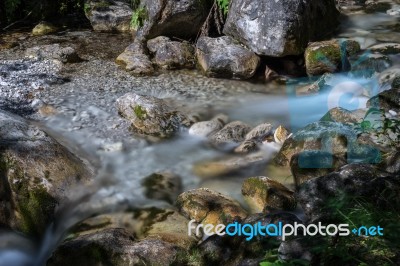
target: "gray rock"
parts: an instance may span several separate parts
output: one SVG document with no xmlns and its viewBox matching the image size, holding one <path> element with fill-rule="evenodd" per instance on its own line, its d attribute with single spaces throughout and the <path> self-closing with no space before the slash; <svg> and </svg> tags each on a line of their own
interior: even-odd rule
<svg viewBox="0 0 400 266">
<path fill-rule="evenodd" d="M 279 1 L 262 1 L 240 0 L 232 0 L 226 23 L 223 32 L 244 44 L 257 54 L 261 55 L 274 56 L 297 55 L 303 53 L 306 46 L 309 41 L 314 41 L 323 37 L 334 31 L 338 24 L 338 19 L 339 13 L 336 8 L 334 0 L 328 0 L 324 1 L 316 0 L 299 1 L 301 0 Z"/>
<path fill-rule="evenodd" d="M 95 31 L 114 32 L 128 32 L 130 29 L 130 24 L 133 12 L 128 3 L 124 1 L 104 0 L 88 0 L 85 4 L 85 15 L 89 20 L 92 26 Z"/>
<path fill-rule="evenodd" d="M 46 226 L 52 222 L 57 205 L 67 198 L 69 190 L 75 186 L 84 184 L 92 178 L 92 171 L 78 158 L 37 127 L 29 125 L 23 120 L 0 111 L 0 174 L 2 178 L 0 182 L 1 197 L 0 202 L 0 225 L 30 234 L 37 234 L 44 233 Z"/>
<path fill-rule="evenodd" d="M 252 77 L 255 73 L 260 62 L 260 58 L 251 51 L 237 43 L 231 38 L 227 36 L 215 38 L 205 37 L 200 37 L 196 45 L 196 53 L 198 62 L 206 75 L 212 77 L 230 78 L 247 79 Z"/>
<path fill-rule="evenodd" d="M 142 0 L 136 12 L 141 9 L 145 15 L 143 18 L 143 25 L 137 30 L 137 38 L 145 40 L 154 38 L 160 36 L 176 37 L 186 39 L 193 37 L 196 37 L 208 14 L 213 3 L 213 1 L 207 0 L 203 1 L 191 0 L 184 1 L 162 0 Z"/>
<path fill-rule="evenodd" d="M 50 45 L 45 45 L 37 46 L 30 48 L 26 49 L 25 53 L 25 57 L 37 60 L 41 60 L 52 59 L 58 60 L 64 63 L 73 63 L 78 62 L 81 60 L 73 47 L 63 47 L 58 44 L 52 44 Z"/>
<path fill-rule="evenodd" d="M 170 137 L 178 132 L 185 118 L 183 115 L 174 110 L 161 99 L 150 96 L 143 96 L 132 93 L 128 93 L 116 100 L 117 110 L 121 116 L 129 120 L 132 124 L 132 129 L 138 133 L 148 135 L 156 136 L 164 138 L 165 137 Z"/>
<path fill-rule="evenodd" d="M 189 134 L 201 137 L 207 137 L 211 136 L 222 129 L 224 125 L 223 121 L 219 119 L 214 119 L 207 121 L 203 121 L 195 123 L 191 126 L 189 130 Z"/>
<path fill-rule="evenodd" d="M 344 44 L 336 40 L 331 40 L 329 41 L 314 42 L 309 44 L 305 52 L 306 70 L 308 75 L 321 75 L 325 73 L 333 73 L 341 71 L 345 71 L 350 69 L 350 64 L 347 57 L 347 53 Z"/>
<path fill-rule="evenodd" d="M 159 67 L 165 69 L 193 68 L 195 65 L 195 61 L 194 48 L 189 42 L 184 42 L 170 41 L 168 37 L 161 36 L 154 39 L 149 40 L 147 44 L 150 52 L 153 53 L 153 62 Z"/>
<path fill-rule="evenodd" d="M 246 201 L 249 206 L 252 213 L 257 213 L 274 211 L 279 210 L 292 210 L 296 208 L 296 202 L 294 198 L 294 192 L 290 190 L 280 183 L 267 177 L 260 176 L 258 177 L 252 177 L 247 179 L 243 182 L 242 189 L 242 193 Z"/>
<path fill-rule="evenodd" d="M 235 153 L 243 154 L 247 154 L 251 152 L 258 151 L 259 149 L 259 144 L 261 144 L 261 142 L 251 139 L 250 140 L 246 140 L 243 142 L 237 147 L 234 150 Z"/>
<path fill-rule="evenodd" d="M 172 204 L 176 199 L 178 195 L 182 192 L 182 182 L 181 177 L 169 172 L 164 172 L 160 173 L 155 173 L 143 179 L 142 184 L 145 188 L 145 195 L 149 198 L 153 199 L 164 200 Z"/>
<path fill-rule="evenodd" d="M 116 60 L 116 63 L 121 66 L 127 71 L 135 75 L 150 75 L 154 73 L 153 65 L 150 59 L 145 50 L 144 45 L 138 42 L 134 42 L 127 47 L 124 52 L 119 55 Z"/>
<path fill-rule="evenodd" d="M 233 145 L 237 144 L 245 140 L 246 134 L 250 131 L 251 127 L 244 123 L 240 121 L 233 121 L 224 126 L 222 129 L 210 137 L 210 141 L 214 144 L 218 146 Z"/>
<path fill-rule="evenodd" d="M 49 260 L 47 265 L 114 265 L 118 266 L 127 265 L 131 266 L 136 265 L 172 265 L 179 262 L 176 260 L 181 249 L 174 245 L 161 240 L 151 239 L 146 239 L 139 241 L 135 241 L 134 237 L 122 228 L 113 228 L 111 229 L 106 229 L 102 231 L 77 237 L 74 239 L 65 241 L 53 254 Z"/>
<path fill-rule="evenodd" d="M 261 124 L 252 129 L 249 133 L 246 134 L 245 139 L 248 140 L 256 140 L 262 141 L 266 140 L 264 139 L 273 135 L 273 126 L 269 123 L 264 123 L 262 124 Z"/>
</svg>

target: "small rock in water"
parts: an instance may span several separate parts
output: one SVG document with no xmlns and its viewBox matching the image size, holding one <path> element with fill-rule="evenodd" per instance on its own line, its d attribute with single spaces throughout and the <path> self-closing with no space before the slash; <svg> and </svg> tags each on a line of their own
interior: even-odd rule
<svg viewBox="0 0 400 266">
<path fill-rule="evenodd" d="M 63 47 L 58 44 L 52 44 L 50 45 L 45 45 L 37 46 L 30 48 L 26 49 L 25 54 L 26 57 L 38 60 L 53 59 L 58 60 L 64 63 L 75 63 L 80 61 L 81 60 L 73 47 Z"/>
<path fill-rule="evenodd" d="M 201 137 L 207 137 L 211 136 L 222 129 L 223 128 L 225 124 L 223 120 L 216 117 L 211 120 L 207 121 L 203 121 L 195 123 L 191 126 L 189 130 L 189 134 Z"/>
<path fill-rule="evenodd" d="M 272 135 L 273 135 L 273 128 L 271 124 L 269 123 L 264 123 L 262 124 L 261 124 L 252 129 L 249 133 L 246 134 L 245 139 L 248 140 L 254 140 L 263 141 L 268 137 Z"/>
<path fill-rule="evenodd" d="M 161 173 L 155 173 L 143 179 L 142 184 L 145 188 L 145 195 L 151 199 L 164 200 L 172 204 L 176 199 L 178 195 L 182 192 L 182 182 L 181 177 L 169 172 L 163 172 Z"/>
<path fill-rule="evenodd" d="M 280 126 L 275 130 L 274 134 L 274 138 L 275 142 L 279 144 L 283 144 L 290 135 L 289 131 L 285 128 L 283 126 Z"/>
<path fill-rule="evenodd" d="M 59 29 L 50 23 L 46 22 L 41 22 L 35 26 L 32 31 L 32 35 L 37 36 L 46 35 L 57 32 L 58 30 Z"/>
<path fill-rule="evenodd" d="M 333 73 L 341 71 L 346 71 L 350 69 L 350 64 L 347 57 L 347 52 L 345 48 L 345 42 L 341 43 L 337 40 L 331 40 L 329 41 L 314 42 L 309 44 L 305 52 L 305 57 L 307 74 L 311 76 L 317 75 L 321 75 L 325 73 Z"/>
<path fill-rule="evenodd" d="M 258 144 L 261 143 L 254 140 L 245 140 L 245 141 L 241 143 L 238 147 L 235 148 L 234 152 L 237 153 L 241 154 L 245 154 L 259 150 L 259 148 Z"/>
<path fill-rule="evenodd" d="M 246 156 L 239 155 L 213 159 L 214 160 L 205 161 L 197 163 L 193 166 L 193 173 L 200 177 L 204 179 L 215 177 L 220 177 L 225 176 L 229 174 L 241 175 L 258 174 L 264 169 L 267 163 L 271 156 L 265 151 L 259 151 L 244 155 Z"/>
<path fill-rule="evenodd" d="M 210 77 L 247 79 L 250 78 L 255 74 L 260 62 L 260 58 L 256 54 L 244 47 L 228 36 L 218 37 L 219 38 L 201 37 L 199 38 L 196 45 L 196 53 L 198 61 L 205 74 Z"/>
<path fill-rule="evenodd" d="M 296 202 L 294 198 L 294 192 L 290 190 L 283 185 L 278 182 L 271 179 L 267 177 L 260 176 L 258 177 L 252 177 L 247 179 L 243 182 L 242 189 L 242 193 L 245 199 L 249 206 L 252 213 L 256 213 L 267 212 L 274 210 L 292 210 L 296 208 Z"/>
<path fill-rule="evenodd" d="M 375 52 L 387 55 L 392 54 L 399 54 L 400 52 L 400 43 L 380 43 L 382 44 L 377 44 L 367 48 L 373 52 Z"/>
<path fill-rule="evenodd" d="M 241 142 L 245 140 L 245 138 L 246 134 L 250 131 L 251 127 L 244 123 L 240 121 L 233 121 L 224 126 L 220 131 L 211 136 L 210 141 L 217 146 L 234 145 L 236 145 Z"/>
<path fill-rule="evenodd" d="M 248 213 L 242 208 L 238 202 L 222 194 L 206 188 L 200 188 L 185 192 L 178 197 L 176 204 L 180 212 L 189 219 L 194 219 L 198 223 L 215 225 L 222 224 L 226 224 L 238 219 L 245 219 Z"/>
<path fill-rule="evenodd" d="M 177 133 L 182 125 L 182 123 L 185 119 L 184 115 L 180 114 L 169 106 L 161 99 L 150 96 L 143 96 L 132 93 L 128 93 L 116 100 L 116 103 L 119 114 L 123 117 L 129 120 L 132 124 L 132 129 L 138 133 L 148 135 L 156 136 L 164 138 L 166 137 L 170 137 Z"/>
</svg>

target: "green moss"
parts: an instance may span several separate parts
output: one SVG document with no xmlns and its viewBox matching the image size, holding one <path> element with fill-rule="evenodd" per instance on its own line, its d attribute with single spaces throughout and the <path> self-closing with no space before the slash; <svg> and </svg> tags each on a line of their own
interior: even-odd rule
<svg viewBox="0 0 400 266">
<path fill-rule="evenodd" d="M 133 110 L 135 114 L 139 119 L 144 120 L 146 118 L 147 114 L 146 110 L 141 107 L 140 105 L 136 105 L 133 109 Z"/>
<path fill-rule="evenodd" d="M 308 60 L 311 64 L 325 63 L 331 63 L 341 59 L 341 52 L 339 47 L 335 45 L 325 45 L 318 48 L 314 48 L 315 50 L 311 50 L 313 49 L 312 47 L 311 49 L 307 51 L 307 56 L 306 56 Z"/>
<path fill-rule="evenodd" d="M 147 18 L 149 17 L 147 9 L 145 7 L 141 6 L 142 7 L 139 7 L 133 12 L 131 20 L 130 25 L 132 29 L 137 30 L 144 25 L 144 22 L 149 19 Z"/>
<path fill-rule="evenodd" d="M 57 204 L 57 202 L 53 197 L 49 195 L 45 188 L 38 187 L 33 189 L 31 188 L 23 187 L 25 188 L 19 191 L 18 202 L 18 206 L 22 217 L 21 226 L 23 232 L 31 234 L 35 234 L 40 233 L 44 231 L 46 226 L 51 220 L 55 208 Z"/>
</svg>

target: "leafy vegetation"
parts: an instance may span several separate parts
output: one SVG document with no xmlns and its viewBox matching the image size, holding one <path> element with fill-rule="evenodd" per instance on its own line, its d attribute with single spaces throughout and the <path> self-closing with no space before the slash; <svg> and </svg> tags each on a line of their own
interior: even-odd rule
<svg viewBox="0 0 400 266">
<path fill-rule="evenodd" d="M 384 111 L 377 108 L 371 107 L 367 112 L 363 120 L 359 123 L 355 125 L 355 129 L 360 133 L 373 133 L 382 139 L 386 139 L 391 146 L 397 146 L 400 141 L 400 120 L 393 118 L 389 118 L 385 116 Z"/>
<path fill-rule="evenodd" d="M 230 0 L 216 0 L 217 4 L 219 8 L 224 14 L 226 16 L 228 12 L 229 8 Z"/>
<path fill-rule="evenodd" d="M 148 18 L 148 14 L 146 9 L 144 8 L 146 7 L 139 7 L 133 12 L 131 20 L 130 25 L 132 29 L 136 30 L 144 25 L 144 21 Z"/>
<path fill-rule="evenodd" d="M 82 13 L 84 6 L 84 0 L 6 0 L 0 4 L 0 10 L 4 9 L 0 17 L 0 23 L 11 23 L 18 20 L 22 19 L 35 22 L 42 20 L 56 17 L 60 15 L 64 15 L 72 13 Z"/>
</svg>

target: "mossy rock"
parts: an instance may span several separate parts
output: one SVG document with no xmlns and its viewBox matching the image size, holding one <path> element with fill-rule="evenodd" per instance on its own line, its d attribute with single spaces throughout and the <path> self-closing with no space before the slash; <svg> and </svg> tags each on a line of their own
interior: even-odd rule
<svg viewBox="0 0 400 266">
<path fill-rule="evenodd" d="M 329 40 L 331 41 L 314 42 L 309 44 L 305 52 L 305 57 L 307 74 L 311 76 L 317 75 L 321 75 L 325 73 L 333 73 L 338 72 L 344 70 L 348 70 L 350 65 L 347 57 L 346 42 L 341 43 L 337 40 Z"/>
<path fill-rule="evenodd" d="M 294 196 L 294 192 L 290 190 L 280 183 L 267 177 L 252 177 L 247 179 L 243 182 L 242 189 L 242 193 L 252 212 L 255 213 L 268 212 L 272 210 L 293 210 L 296 206 L 296 202 Z"/>
<path fill-rule="evenodd" d="M 176 204 L 180 212 L 186 217 L 191 220 L 194 219 L 196 222 L 206 224 L 213 224 L 214 226 L 218 224 L 226 224 L 235 220 L 243 219 L 247 216 L 247 212 L 242 208 L 238 202 L 231 198 L 220 193 L 211 190 L 207 188 L 201 188 L 188 191 L 181 194 L 178 198 Z"/>
<path fill-rule="evenodd" d="M 42 22 L 40 23 L 34 27 L 32 31 L 32 35 L 37 36 L 46 35 L 57 32 L 58 28 L 51 24 L 51 23 L 46 22 Z"/>
<path fill-rule="evenodd" d="M 53 221 L 55 209 L 68 195 L 68 191 L 78 184 L 83 184 L 89 181 L 92 175 L 91 169 L 82 161 L 67 150 L 44 132 L 33 126 L 26 124 L 23 120 L 12 117 L 5 113 L 0 113 L 0 186 L 3 196 L 0 200 L 0 224 L 15 230 L 34 235 L 44 233 L 47 225 Z"/>
</svg>

